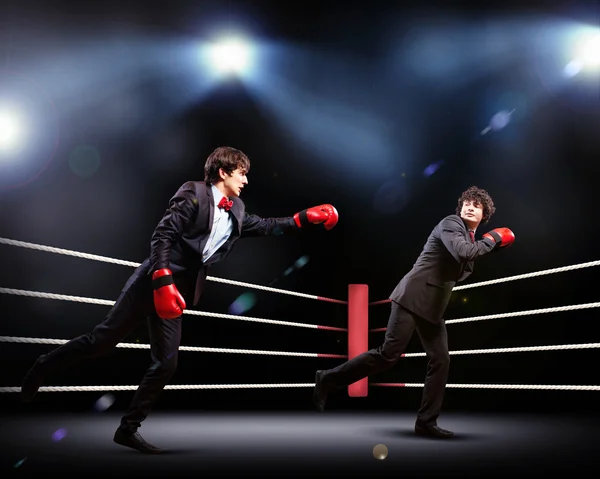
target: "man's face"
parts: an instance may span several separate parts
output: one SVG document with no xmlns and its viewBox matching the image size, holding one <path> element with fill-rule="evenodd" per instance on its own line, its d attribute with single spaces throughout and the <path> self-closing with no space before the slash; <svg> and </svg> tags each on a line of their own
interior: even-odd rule
<svg viewBox="0 0 600 479">
<path fill-rule="evenodd" d="M 223 180 L 224 184 L 224 188 L 226 192 L 226 196 L 231 197 L 239 197 L 244 186 L 248 184 L 248 180 L 246 175 L 246 171 L 242 168 L 238 167 L 237 169 L 233 171 L 231 175 L 228 175 L 224 170 L 220 169 L 220 175 Z"/>
<path fill-rule="evenodd" d="M 475 201 L 468 200 L 463 202 L 460 216 L 465 222 L 469 228 L 475 230 L 482 220 L 483 216 L 483 209 L 481 204 Z"/>
</svg>

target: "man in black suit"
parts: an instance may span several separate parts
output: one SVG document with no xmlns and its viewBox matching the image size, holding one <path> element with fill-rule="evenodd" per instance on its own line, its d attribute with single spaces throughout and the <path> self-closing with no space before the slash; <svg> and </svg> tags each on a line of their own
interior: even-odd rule
<svg viewBox="0 0 600 479">
<path fill-rule="evenodd" d="M 480 223 L 489 221 L 495 210 L 493 200 L 485 190 L 472 186 L 461 194 L 455 214 L 447 216 L 438 223 L 430 234 L 420 255 L 410 271 L 404 276 L 391 294 L 391 311 L 383 344 L 379 347 L 368 351 L 332 369 L 316 371 L 313 399 L 318 410 L 323 411 L 328 393 L 353 383 L 365 377 L 390 368 L 399 360 L 416 329 L 429 360 L 422 401 L 415 425 L 415 434 L 443 438 L 453 437 L 453 433 L 437 426 L 437 419 L 440 413 L 450 363 L 446 327 L 443 316 L 455 284 L 467 278 L 473 271 L 473 261 L 498 248 L 509 246 L 514 240 L 514 234 L 507 228 L 498 228 L 484 234 L 482 240 L 475 241 L 474 234 Z"/>
<path fill-rule="evenodd" d="M 137 431 L 176 369 L 182 328 L 182 315 L 188 303 L 196 305 L 200 299 L 209 266 L 225 258 L 239 238 L 296 233 L 316 224 L 322 224 L 326 230 L 333 228 L 338 220 L 338 213 L 332 205 L 322 205 L 304 210 L 291 217 L 275 218 L 263 218 L 246 213 L 244 204 L 240 198 L 241 191 L 248 183 L 249 159 L 243 152 L 229 147 L 219 147 L 206 159 L 204 182 L 192 181 L 184 183 L 171 199 L 168 208 L 155 229 L 151 239 L 150 255 L 131 275 L 105 319 L 89 334 L 76 337 L 48 354 L 40 356 L 24 378 L 21 390 L 22 401 L 30 402 L 46 378 L 84 359 L 100 356 L 108 352 L 146 318 L 150 335 L 152 364 L 145 374 L 114 436 L 116 443 L 136 449 L 144 453 L 158 453 L 162 451 L 144 440 Z"/>
</svg>

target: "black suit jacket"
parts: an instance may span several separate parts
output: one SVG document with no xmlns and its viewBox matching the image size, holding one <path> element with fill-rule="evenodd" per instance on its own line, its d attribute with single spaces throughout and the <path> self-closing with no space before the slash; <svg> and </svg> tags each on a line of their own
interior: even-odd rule
<svg viewBox="0 0 600 479">
<path fill-rule="evenodd" d="M 300 231 L 292 217 L 276 218 L 263 218 L 246 213 L 243 201 L 239 198 L 232 198 L 233 205 L 230 211 L 234 225 L 232 233 L 226 242 L 203 264 L 202 255 L 212 228 L 215 208 L 211 185 L 200 181 L 190 181 L 183 184 L 170 200 L 169 206 L 155 229 L 151 239 L 151 249 L 150 256 L 145 263 L 148 275 L 160 268 L 168 268 L 172 271 L 174 280 L 184 297 L 193 291 L 193 305 L 198 304 L 206 279 L 208 266 L 226 257 L 232 250 L 237 240 L 242 237 L 290 234 Z"/>
<path fill-rule="evenodd" d="M 410 271 L 405 275 L 390 295 L 389 299 L 393 300 L 419 316 L 435 323 L 439 323 L 443 321 L 442 317 L 447 306 L 453 289 L 456 283 L 465 279 L 472 273 L 474 260 L 492 251 L 496 245 L 492 240 L 487 238 L 472 243 L 466 225 L 459 215 L 449 215 L 440 221 L 431 232 L 417 260 Z"/>
</svg>

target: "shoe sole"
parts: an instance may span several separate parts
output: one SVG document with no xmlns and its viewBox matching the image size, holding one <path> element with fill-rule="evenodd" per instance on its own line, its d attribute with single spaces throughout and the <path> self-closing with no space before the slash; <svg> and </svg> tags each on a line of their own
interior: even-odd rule
<svg viewBox="0 0 600 479">
<path fill-rule="evenodd" d="M 430 433 L 422 431 L 416 431 L 415 429 L 415 435 L 422 437 L 427 437 L 437 439 L 449 439 L 455 436 L 453 435 L 455 434 L 449 435 L 437 435 Z"/>
<path fill-rule="evenodd" d="M 132 445 L 121 442 L 113 438 L 113 442 L 124 447 L 126 447 L 137 451 L 143 454 L 160 454 L 164 452 L 166 451 L 160 449 L 156 450 L 152 450 L 144 449 L 137 448 Z"/>
</svg>

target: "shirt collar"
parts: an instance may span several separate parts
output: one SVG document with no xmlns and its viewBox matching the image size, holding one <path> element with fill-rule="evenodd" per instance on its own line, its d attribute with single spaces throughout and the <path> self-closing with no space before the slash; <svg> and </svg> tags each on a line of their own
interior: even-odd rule
<svg viewBox="0 0 600 479">
<path fill-rule="evenodd" d="M 219 204 L 222 198 L 224 198 L 224 196 L 220 191 L 220 190 L 213 185 L 211 185 L 211 189 L 212 189 L 214 203 L 215 207 Z"/>
</svg>

